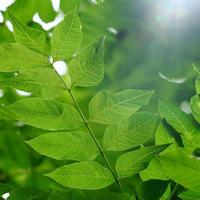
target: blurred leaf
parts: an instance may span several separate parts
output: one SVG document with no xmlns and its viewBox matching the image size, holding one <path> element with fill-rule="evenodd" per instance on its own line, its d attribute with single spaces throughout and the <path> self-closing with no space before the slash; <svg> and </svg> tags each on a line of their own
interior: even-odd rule
<svg viewBox="0 0 200 200">
<path fill-rule="evenodd" d="M 195 191 L 190 190 L 183 192 L 178 196 L 183 200 L 200 200 L 200 192 L 199 191 Z"/>
<path fill-rule="evenodd" d="M 196 119 L 199 124 L 200 122 L 200 101 L 199 96 L 195 95 L 197 96 L 192 97 L 191 102 L 190 100 L 190 104 L 194 118 Z"/>
</svg>

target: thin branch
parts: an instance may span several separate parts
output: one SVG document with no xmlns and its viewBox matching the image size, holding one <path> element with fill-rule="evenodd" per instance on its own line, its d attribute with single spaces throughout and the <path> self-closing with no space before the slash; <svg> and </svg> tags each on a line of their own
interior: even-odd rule
<svg viewBox="0 0 200 200">
<path fill-rule="evenodd" d="M 71 89 L 69 88 L 63 79 L 54 68 L 52 65 L 51 65 L 53 68 L 53 70 L 61 80 L 65 86 L 67 90 L 68 91 L 70 96 L 80 115 L 84 123 L 95 143 L 104 160 L 112 174 L 118 187 L 121 192 L 123 192 L 123 189 L 118 176 L 115 173 L 105 153 L 103 149 L 99 143 L 93 132 L 86 119 L 80 107 L 79 106 L 77 101 L 76 100 L 76 99 L 72 93 Z"/>
</svg>

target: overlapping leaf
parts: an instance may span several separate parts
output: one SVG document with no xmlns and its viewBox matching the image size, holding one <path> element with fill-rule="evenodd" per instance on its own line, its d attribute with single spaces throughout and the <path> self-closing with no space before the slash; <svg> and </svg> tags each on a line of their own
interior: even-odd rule
<svg viewBox="0 0 200 200">
<path fill-rule="evenodd" d="M 53 100 L 45 100 L 41 98 L 37 97 L 39 98 L 26 98 L 18 101 L 12 104 L 7 106 L 8 111 L 10 111 L 15 119 L 25 122 L 27 124 L 40 128 L 50 130 L 72 130 L 77 128 L 81 126 L 82 122 L 82 121 L 79 115 L 75 109 L 71 106 L 70 105 Z"/>
<path fill-rule="evenodd" d="M 189 155 L 185 152 L 183 148 L 176 148 L 178 149 L 174 149 L 174 151 L 170 151 L 162 155 L 161 154 L 160 160 L 162 168 L 162 169 L 167 176 L 174 181 L 179 184 L 185 187 L 186 188 L 197 191 L 200 191 L 200 160 L 199 160 L 191 155 Z"/>
<path fill-rule="evenodd" d="M 141 172 L 140 171 L 140 176 L 144 182 L 145 181 L 152 179 L 164 180 L 168 180 L 169 179 L 162 170 L 161 168 L 161 164 L 159 158 L 153 158 L 150 162 L 147 168 Z M 163 123 L 162 124 L 161 122 L 156 131 L 155 139 L 156 143 L 156 145 L 171 144 L 165 151 L 160 154 L 173 150 L 176 147 L 175 140 L 170 133 Z"/>
<path fill-rule="evenodd" d="M 44 53 L 45 48 L 45 44 L 46 38 L 45 33 L 37 29 L 34 29 L 23 24 L 14 17 L 15 16 L 10 15 L 10 17 L 14 26 L 14 37 L 16 41 L 28 47 L 41 53 Z"/>
<path fill-rule="evenodd" d="M 125 153 L 121 155 L 118 159 L 116 163 L 116 169 L 118 174 L 121 178 L 133 176 L 135 175 L 146 168 L 148 164 L 154 157 L 156 155 L 163 151 L 164 149 L 168 147 L 168 145 L 161 145 L 157 146 L 153 146 L 143 147 L 137 150 L 130 152 Z"/>
<path fill-rule="evenodd" d="M 183 200 L 200 200 L 200 192 L 199 191 L 195 191 L 190 190 L 183 192 L 178 196 Z"/>
<path fill-rule="evenodd" d="M 111 173 L 108 169 L 103 167 L 99 164 L 97 162 L 91 161 L 87 161 L 89 162 L 85 162 L 75 163 L 63 166 L 46 175 L 53 179 L 57 182 L 63 185 L 71 188 L 75 188 L 93 190 L 100 189 L 105 187 L 113 183 L 114 179 Z"/>
<path fill-rule="evenodd" d="M 7 87 L 9 87 L 29 92 L 37 96 L 43 97 L 46 98 L 54 98 L 59 96 L 63 93 L 66 88 L 62 81 L 60 79 L 51 68 L 36 68 L 38 69 L 33 69 L 27 70 L 17 73 L 0 73 L 0 86 Z"/>
<path fill-rule="evenodd" d="M 88 87 L 95 86 L 101 82 L 103 78 L 104 74 L 104 64 L 103 60 L 104 52 L 104 39 L 102 39 L 90 45 L 81 50 L 76 56 L 70 63 L 69 65 L 69 69 L 70 77 L 72 81 L 72 86 L 77 86 Z"/>
<path fill-rule="evenodd" d="M 155 131 L 157 124 L 158 118 L 159 117 L 155 114 L 144 112 L 139 112 L 134 114 L 131 118 L 127 120 L 117 124 L 113 124 L 107 127 L 103 138 L 104 148 L 107 150 L 116 151 L 120 151 L 132 148 L 141 144 L 144 144 L 151 137 L 152 137 Z"/>
<path fill-rule="evenodd" d="M 90 102 L 89 107 L 90 119 L 88 120 L 95 122 L 103 124 L 110 124 L 117 123 L 128 118 L 143 106 L 147 104 L 149 101 L 153 93 L 152 91 L 151 91 L 129 89 L 114 94 L 107 90 L 104 90 L 99 92 L 94 96 Z"/>
<path fill-rule="evenodd" d="M 37 137 L 31 140 L 27 141 L 28 144 L 41 154 L 47 156 L 60 160 L 68 159 L 69 160 L 77 160 L 79 161 L 92 160 L 96 158 L 98 154 L 98 150 L 94 142 L 89 134 L 84 132 L 54 132 L 46 134 Z"/>
<path fill-rule="evenodd" d="M 49 67 L 49 62 L 47 58 L 40 54 L 34 51 L 29 49 L 23 45 L 18 43 L 6 43 L 0 45 L 0 72 L 7 72 L 16 71 L 21 70 L 19 71 L 25 70 L 32 69 L 40 67 Z"/>
<path fill-rule="evenodd" d="M 52 39 L 51 38 L 52 56 L 57 60 L 67 59 L 70 57 L 79 49 L 81 42 L 82 38 L 82 34 L 81 25 L 78 15 L 77 9 L 73 9 L 72 11 L 67 14 L 66 15 L 63 21 L 57 26 L 55 28 L 53 32 Z"/>
<path fill-rule="evenodd" d="M 193 120 L 191 116 L 183 112 L 178 108 L 170 104 L 162 102 L 160 102 L 159 105 L 159 111 L 161 116 L 166 119 L 169 124 L 178 132 L 184 134 L 190 133 L 194 132 L 196 128 L 195 127 Z"/>
<path fill-rule="evenodd" d="M 200 101 L 199 96 L 195 95 L 197 96 L 192 97 L 191 102 L 190 103 L 193 115 L 196 120 L 200 123 Z"/>
</svg>

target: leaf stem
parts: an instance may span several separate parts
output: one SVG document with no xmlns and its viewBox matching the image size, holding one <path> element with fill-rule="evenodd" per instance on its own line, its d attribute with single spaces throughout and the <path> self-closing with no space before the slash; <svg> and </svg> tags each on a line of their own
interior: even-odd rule
<svg viewBox="0 0 200 200">
<path fill-rule="evenodd" d="M 63 79 L 54 68 L 51 64 L 53 70 L 59 77 L 65 86 L 67 90 L 68 91 L 71 98 L 79 113 L 84 123 L 95 143 L 104 160 L 112 174 L 118 187 L 121 193 L 122 191 L 123 193 L 123 189 L 118 176 L 115 173 L 105 153 L 103 149 L 99 143 L 93 132 L 84 115 L 76 100 L 76 99 L 72 93 L 71 89 L 69 88 Z"/>
</svg>

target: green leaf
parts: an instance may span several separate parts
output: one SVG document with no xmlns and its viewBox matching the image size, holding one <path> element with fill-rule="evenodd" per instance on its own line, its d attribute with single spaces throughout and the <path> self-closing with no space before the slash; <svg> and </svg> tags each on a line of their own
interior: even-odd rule
<svg viewBox="0 0 200 200">
<path fill-rule="evenodd" d="M 104 54 L 104 38 L 88 46 L 81 50 L 69 64 L 69 69 L 70 77 L 72 81 L 72 86 L 74 86 L 89 87 L 98 85 L 102 80 L 104 76 L 104 64 L 103 60 Z"/>
<path fill-rule="evenodd" d="M 148 165 L 148 167 L 142 171 L 140 172 L 140 176 L 143 181 L 146 181 L 154 179 L 161 180 L 167 180 L 169 179 L 162 170 L 160 162 L 158 158 L 153 158 Z"/>
<path fill-rule="evenodd" d="M 32 28 L 23 24 L 14 17 L 15 16 L 10 15 L 10 17 L 14 27 L 14 37 L 16 41 L 28 47 L 41 53 L 44 53 L 45 47 L 46 37 L 44 32 L 37 29 Z"/>
<path fill-rule="evenodd" d="M 22 188 L 14 190 L 10 193 L 10 195 L 9 200 L 41 200 L 48 199 L 48 193 L 43 192 L 37 189 L 29 188 Z"/>
<path fill-rule="evenodd" d="M 168 123 L 178 132 L 184 134 L 190 133 L 194 132 L 196 128 L 195 127 L 193 120 L 193 118 L 189 115 L 185 113 L 178 108 L 170 104 L 162 102 L 159 102 L 159 111 L 162 118 L 165 118 Z"/>
<path fill-rule="evenodd" d="M 140 176 L 144 182 L 145 181 L 152 179 L 164 180 L 168 180 L 169 179 L 162 170 L 159 158 L 153 158 L 150 162 L 147 168 L 141 172 L 140 171 Z M 176 147 L 175 140 L 170 134 L 170 133 L 163 123 L 162 124 L 161 122 L 156 131 L 155 137 L 156 143 L 156 145 L 168 144 L 172 143 L 172 145 L 171 145 L 160 154 L 162 154 L 168 151 L 170 151 L 174 149 Z"/>
<path fill-rule="evenodd" d="M 110 185 L 114 182 L 114 179 L 111 173 L 108 169 L 103 167 L 99 164 L 93 161 L 87 161 L 89 162 L 85 162 L 75 163 L 63 166 L 46 175 L 53 179 L 57 182 L 63 185 L 71 188 L 75 188 L 91 190 L 101 189 Z"/>
<path fill-rule="evenodd" d="M 139 200 L 160 200 L 160 199 L 165 192 L 167 187 L 168 187 L 168 182 L 161 181 L 157 180 L 152 180 L 142 183 L 138 184 L 138 185 L 135 190 L 136 190 L 137 195 Z M 164 200 L 169 200 L 167 199 L 166 199 Z"/>
<path fill-rule="evenodd" d="M 89 106 L 90 120 L 91 121 L 103 124 L 110 124 L 117 123 L 128 118 L 143 106 L 147 104 L 149 101 L 153 93 L 153 91 L 138 90 L 131 89 L 127 89 L 114 94 L 107 90 L 103 90 L 99 92 L 94 96 L 90 102 Z"/>
<path fill-rule="evenodd" d="M 82 125 L 82 121 L 79 115 L 75 109 L 71 106 L 70 105 L 53 100 L 45 100 L 38 97 L 36 98 L 28 98 L 22 99 L 12 104 L 7 106 L 8 111 L 10 111 L 15 119 L 22 121 L 29 125 L 48 130 L 72 130 L 77 128 L 81 126 Z"/>
<path fill-rule="evenodd" d="M 200 191 L 196 191 L 188 190 L 188 191 L 183 192 L 178 196 L 183 200 L 200 200 Z"/>
<path fill-rule="evenodd" d="M 161 122 L 158 127 L 156 131 L 155 138 L 156 145 L 167 144 L 174 143 L 176 142 L 174 137 L 172 136 L 170 132 L 162 122 Z M 174 145 L 170 145 L 168 149 L 172 147 Z"/>
<path fill-rule="evenodd" d="M 82 38 L 82 33 L 81 22 L 80 22 L 78 14 L 77 9 L 74 9 L 66 15 L 63 21 L 57 26 L 54 29 L 51 41 L 52 51 L 52 55 L 55 59 L 59 60 L 63 59 L 67 59 L 70 57 L 75 53 L 76 53 L 80 46 Z"/>
<path fill-rule="evenodd" d="M 195 95 L 197 96 L 192 97 L 191 102 L 190 100 L 190 104 L 194 118 L 196 119 L 199 124 L 200 122 L 200 101 L 199 96 Z"/>
<path fill-rule="evenodd" d="M 106 150 L 117 151 L 121 151 L 129 149 L 145 143 L 154 133 L 157 126 L 158 118 L 159 117 L 155 114 L 144 112 L 140 112 L 142 113 L 136 113 L 129 119 L 120 123 L 111 125 L 108 126 L 105 132 L 103 140 L 104 147 Z"/>
<path fill-rule="evenodd" d="M 49 67 L 50 64 L 47 58 L 40 54 L 36 52 L 31 50 L 24 46 L 18 43 L 6 43 L 1 45 L 0 46 L 0 72 L 4 72 L 28 70 L 28 69 L 40 67 Z"/>
<path fill-rule="evenodd" d="M 12 186 L 7 184 L 0 183 L 0 196 L 1 196 L 5 193 L 10 192 L 12 190 Z"/>
<path fill-rule="evenodd" d="M 17 73 L 0 73 L 0 85 L 3 87 L 10 87 L 16 89 L 22 90 L 28 92 L 33 93 L 34 95 L 46 98 L 55 98 L 59 96 L 63 93 L 66 88 L 62 81 L 60 79 L 51 68 L 38 68 L 36 69 L 24 70 L 24 71 Z"/>
<path fill-rule="evenodd" d="M 82 132 L 54 132 L 42 135 L 41 135 L 31 140 L 27 141 L 28 144 L 38 152 L 43 155 L 51 157 L 55 159 L 62 160 L 66 159 L 71 160 L 83 161 L 88 160 L 92 160 L 96 158 L 99 152 L 92 138 L 88 133 Z"/>
<path fill-rule="evenodd" d="M 123 178 L 133 176 L 135 175 L 146 168 L 148 164 L 155 156 L 168 147 L 168 145 L 162 145 L 158 146 L 153 146 L 143 147 L 137 150 L 130 152 L 125 153 L 120 156 L 117 160 L 116 165 L 116 169 L 119 176 L 119 177 Z"/>
<path fill-rule="evenodd" d="M 191 155 L 186 154 L 186 153 L 183 148 L 177 148 L 173 151 L 170 151 L 160 156 L 160 160 L 162 168 L 162 169 L 167 176 L 172 180 L 186 188 L 193 190 L 195 190 L 200 191 L 200 160 L 199 160 Z"/>
</svg>

